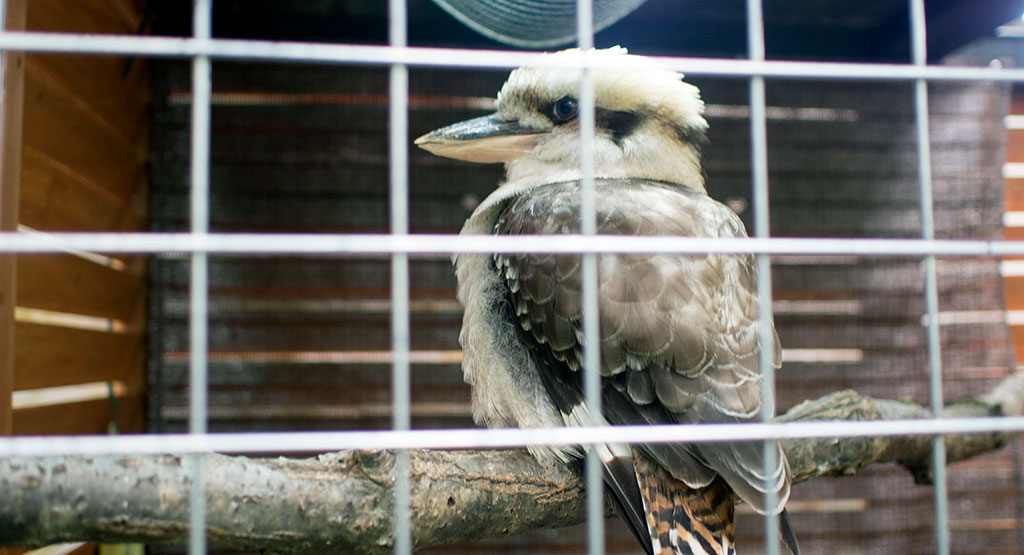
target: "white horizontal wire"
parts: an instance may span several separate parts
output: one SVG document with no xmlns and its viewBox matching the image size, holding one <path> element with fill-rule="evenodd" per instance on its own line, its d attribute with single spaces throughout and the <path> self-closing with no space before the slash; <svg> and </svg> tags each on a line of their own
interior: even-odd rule
<svg viewBox="0 0 1024 555">
<path fill-rule="evenodd" d="M 588 445 L 604 443 L 661 443 L 678 442 L 693 443 L 888 436 L 1024 432 L 1024 417 L 1002 417 L 950 418 L 859 421 L 815 421 L 811 422 L 589 427 L 571 428 L 431 429 L 399 431 L 239 433 L 14 437 L 0 437 L 0 458 L 78 455 L 86 456 L 107 455 L 189 453 L 238 453 L 272 451 L 276 453 L 322 452 L 359 449 L 479 449 L 550 445 Z"/>
<path fill-rule="evenodd" d="M 0 37 L 0 50 L 35 52 L 167 57 L 187 58 L 202 55 L 215 59 L 383 65 L 398 64 L 420 67 L 511 69 L 537 60 L 538 53 L 515 51 L 405 47 L 224 39 L 201 39 L 126 35 L 23 32 L 5 32 Z M 819 79 L 855 79 L 912 81 L 917 79 L 967 81 L 1024 81 L 1024 69 L 930 65 L 779 61 L 760 61 L 719 58 L 655 58 L 668 67 L 690 74 L 747 77 L 753 76 Z M 619 67 L 615 63 L 587 61 L 582 57 L 551 61 L 554 67 Z"/>
<path fill-rule="evenodd" d="M 417 255 L 461 253 L 541 253 L 564 254 L 589 253 L 732 253 L 745 254 L 895 256 L 998 257 L 1024 254 L 1024 241 L 1012 241 L 837 238 L 706 238 L 665 236 L 575 235 L 533 235 L 511 236 L 423 234 L 403 235 L 373 234 L 259 234 L 143 233 L 50 233 L 43 236 L 13 232 L 0 232 L 0 253 L 53 253 L 73 250 L 109 253 L 192 253 L 203 252 L 228 255 L 313 255 L 348 254 L 359 255 L 405 253 Z"/>
</svg>

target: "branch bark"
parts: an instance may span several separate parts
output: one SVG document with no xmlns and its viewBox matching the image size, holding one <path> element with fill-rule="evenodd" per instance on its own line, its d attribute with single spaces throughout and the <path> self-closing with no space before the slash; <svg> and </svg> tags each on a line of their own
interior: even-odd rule
<svg viewBox="0 0 1024 555">
<path fill-rule="evenodd" d="M 258 459 L 212 455 L 202 457 L 207 485 L 208 538 L 211 543 L 238 548 L 258 548 L 273 552 L 326 552 L 375 554 L 390 553 L 394 456 L 387 451 L 333 453 L 309 459 Z M 139 542 L 183 542 L 187 534 L 189 478 L 187 457 L 169 456 L 14 458 L 0 460 L 0 545 L 39 545 L 64 541 Z M 582 522 L 585 516 L 584 488 L 576 468 L 560 465 L 542 466 L 523 450 L 484 451 L 411 451 L 413 531 L 417 548 L 515 534 L 532 529 L 562 527 Z M 901 437 L 795 440 L 783 442 L 796 483 L 819 476 L 849 475 L 870 464 L 895 461 L 908 469 L 920 484 L 930 481 L 931 441 L 929 437 Z M 819 420 L 877 420 L 930 417 L 930 410 L 910 402 L 876 399 L 847 390 L 800 404 L 778 418 L 782 421 Z M 983 396 L 954 402 L 945 409 L 946 416 L 1024 415 L 1024 376 L 1012 375 Z M 1009 438 L 998 433 L 946 436 L 947 456 L 951 463 L 1002 447 Z"/>
</svg>

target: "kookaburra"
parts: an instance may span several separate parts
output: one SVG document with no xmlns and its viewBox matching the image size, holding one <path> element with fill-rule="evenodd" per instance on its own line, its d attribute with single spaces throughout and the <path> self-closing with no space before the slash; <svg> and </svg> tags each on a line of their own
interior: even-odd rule
<svg viewBox="0 0 1024 555">
<path fill-rule="evenodd" d="M 599 258 L 599 310 L 602 407 L 600 416 L 589 412 L 582 395 L 581 257 L 574 254 L 459 254 L 455 260 L 459 298 L 465 308 L 461 336 L 465 380 L 471 385 L 474 420 L 492 427 L 541 427 L 585 425 L 594 421 L 618 424 L 734 423 L 760 419 L 761 349 L 770 350 L 777 366 L 781 352 L 777 339 L 766 345 L 759 342 L 755 268 L 751 256 L 727 254 L 602 254 Z M 649 58 L 629 55 L 623 47 L 588 52 L 598 64 L 591 72 L 596 102 L 593 156 L 598 234 L 616 235 L 744 238 L 744 225 L 733 211 L 706 195 L 700 156 L 707 126 L 698 90 Z M 579 93 L 583 74 L 563 63 L 579 50 L 544 55 L 539 63 L 513 71 L 497 96 L 497 113 L 445 127 L 418 138 L 415 144 L 435 154 L 467 161 L 505 164 L 506 180 L 477 207 L 463 227 L 462 234 L 573 234 L 581 230 Z M 782 537 L 795 553 L 796 545 L 783 509 L 790 493 L 789 466 L 780 447 L 774 443 L 777 465 L 765 471 L 763 442 L 609 445 L 597 446 L 619 512 L 648 554 L 732 553 L 735 496 L 762 513 L 782 513 Z M 577 445 L 531 448 L 536 458 L 568 461 L 584 454 Z M 766 506 L 765 491 L 775 493 L 776 505 Z M 599 67 L 606 57 L 617 69 Z"/>
</svg>

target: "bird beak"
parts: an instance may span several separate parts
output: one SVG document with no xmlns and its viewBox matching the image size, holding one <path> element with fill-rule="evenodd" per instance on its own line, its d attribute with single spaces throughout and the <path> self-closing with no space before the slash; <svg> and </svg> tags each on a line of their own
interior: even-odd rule
<svg viewBox="0 0 1024 555">
<path fill-rule="evenodd" d="M 415 144 L 436 155 L 460 160 L 483 163 L 491 163 L 504 162 L 531 153 L 539 137 L 550 130 L 546 129 L 525 127 L 517 121 L 501 120 L 496 113 L 450 125 L 417 138 Z"/>
</svg>

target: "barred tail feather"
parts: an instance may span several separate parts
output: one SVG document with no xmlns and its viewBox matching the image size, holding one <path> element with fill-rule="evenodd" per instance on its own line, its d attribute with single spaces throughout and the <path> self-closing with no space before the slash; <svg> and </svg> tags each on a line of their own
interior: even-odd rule
<svg viewBox="0 0 1024 555">
<path fill-rule="evenodd" d="M 734 540 L 734 519 L 735 501 L 733 493 L 723 480 L 717 479 L 704 488 L 694 489 L 675 479 L 659 466 L 643 457 L 636 457 L 638 483 L 646 514 L 652 549 L 655 555 L 735 555 Z"/>
</svg>

